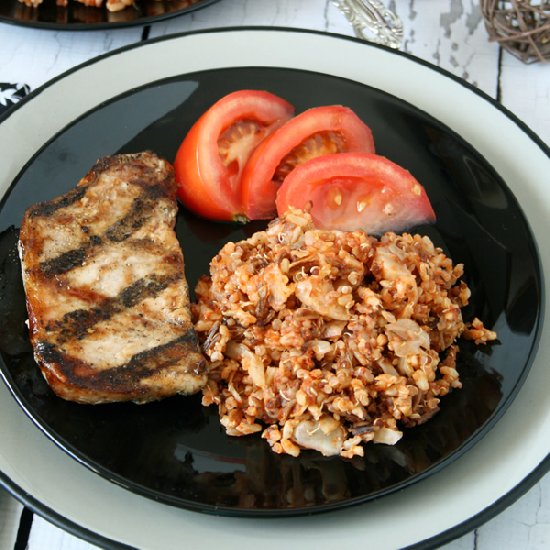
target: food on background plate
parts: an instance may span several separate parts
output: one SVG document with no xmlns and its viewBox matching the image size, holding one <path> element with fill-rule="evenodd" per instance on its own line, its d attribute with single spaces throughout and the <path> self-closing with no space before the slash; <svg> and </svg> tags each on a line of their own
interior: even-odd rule
<svg viewBox="0 0 550 550">
<path fill-rule="evenodd" d="M 89 7 L 101 8 L 105 4 L 106 9 L 109 11 L 120 11 L 124 9 L 135 5 L 135 0 L 104 0 L 81 0 L 74 0 Z M 39 7 L 43 2 L 43 0 L 18 0 L 27 6 L 35 8 Z M 56 5 L 64 7 L 68 5 L 68 0 L 56 0 Z"/>
<path fill-rule="evenodd" d="M 371 130 L 350 108 L 334 105 L 311 108 L 297 115 L 260 143 L 254 150 L 244 168 L 242 179 L 242 198 L 245 214 L 250 219 L 272 219 L 277 215 L 275 203 L 277 192 L 296 167 L 323 155 L 357 152 L 374 153 L 374 142 Z"/>
<path fill-rule="evenodd" d="M 178 185 L 178 195 L 183 204 L 189 209 L 208 219 L 223 221 L 245 221 L 241 195 L 241 177 L 244 167 L 254 148 L 263 140 L 294 115 L 294 107 L 286 101 L 268 92 L 256 90 L 239 90 L 223 97 L 214 104 L 197 120 L 189 131 L 178 149 L 174 163 Z"/>
<path fill-rule="evenodd" d="M 342 153 L 333 155 L 323 155 L 297 167 L 286 177 L 277 194 L 276 203 L 279 216 L 283 215 L 290 206 L 301 209 L 310 204 L 310 213 L 317 228 L 347 230 L 360 229 L 371 235 L 377 235 L 389 231 L 400 231 L 424 223 L 434 222 L 435 215 L 425 190 L 415 178 L 406 170 L 380 155 L 361 153 Z"/>
<path fill-rule="evenodd" d="M 363 453 L 363 442 L 394 444 L 402 437 L 402 430 L 428 421 L 439 409 L 440 399 L 461 385 L 456 363 L 459 336 L 484 343 L 497 337 L 477 319 L 467 326 L 462 319 L 461 311 L 471 295 L 466 283 L 458 281 L 463 273 L 462 265 L 455 265 L 425 236 L 387 232 L 378 239 L 359 231 L 343 232 L 316 229 L 309 213 L 291 208 L 267 227 L 243 242 L 228 242 L 211 262 L 210 275 L 202 278 L 196 288 L 198 303 L 192 306 L 197 330 L 205 352 L 211 361 L 208 383 L 203 390 L 203 405 L 217 405 L 222 425 L 231 437 L 260 432 L 275 452 L 298 456 L 303 449 L 313 449 L 327 456 L 338 455 L 349 458 Z"/>
<path fill-rule="evenodd" d="M 29 328 L 35 359 L 48 383 L 56 394 L 68 400 L 93 404 L 117 401 L 132 401 L 143 403 L 173 395 L 196 393 L 206 382 L 206 363 L 201 353 L 191 319 L 183 255 L 174 230 L 177 206 L 175 181 L 172 165 L 154 154 L 146 152 L 132 155 L 117 155 L 101 159 L 73 190 L 52 200 L 34 205 L 26 211 L 21 228 L 19 244 L 29 319 Z"/>
</svg>

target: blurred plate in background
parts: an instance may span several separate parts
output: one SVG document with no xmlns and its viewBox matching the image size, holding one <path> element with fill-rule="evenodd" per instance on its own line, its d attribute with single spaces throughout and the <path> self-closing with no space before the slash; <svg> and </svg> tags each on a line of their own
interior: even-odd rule
<svg viewBox="0 0 550 550">
<path fill-rule="evenodd" d="M 136 5 L 117 12 L 109 12 L 105 7 L 99 8 L 88 7 L 74 0 L 70 0 L 67 7 L 56 6 L 55 0 L 46 0 L 38 7 L 34 9 L 26 6 L 18 0 L 3 0 L 0 4 L 0 21 L 22 25 L 59 30 L 88 30 L 145 24 L 173 17 L 194 11 L 212 4 L 220 0 L 137 0 Z"/>
</svg>

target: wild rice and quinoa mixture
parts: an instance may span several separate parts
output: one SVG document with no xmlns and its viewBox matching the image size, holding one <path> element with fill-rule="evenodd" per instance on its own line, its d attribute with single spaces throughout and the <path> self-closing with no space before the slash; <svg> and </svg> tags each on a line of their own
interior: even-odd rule
<svg viewBox="0 0 550 550">
<path fill-rule="evenodd" d="M 301 449 L 316 449 L 325 455 L 362 456 L 364 441 L 394 444 L 402 437 L 402 429 L 423 423 L 438 411 L 441 397 L 462 386 L 455 366 L 458 347 L 455 340 L 460 336 L 482 343 L 497 338 L 476 318 L 469 327 L 462 321 L 461 308 L 467 304 L 471 290 L 459 280 L 463 273 L 462 265 L 455 265 L 426 236 L 386 233 L 379 240 L 360 231 L 346 232 L 316 230 L 308 213 L 292 209 L 284 217 L 272 221 L 266 231 L 258 232 L 246 241 L 227 243 L 211 262 L 210 277 L 203 276 L 196 288 L 198 303 L 194 305 L 196 328 L 211 365 L 208 385 L 203 391 L 203 405 L 218 405 L 222 424 L 229 435 L 240 436 L 260 431 L 275 452 L 299 456 Z"/>
</svg>

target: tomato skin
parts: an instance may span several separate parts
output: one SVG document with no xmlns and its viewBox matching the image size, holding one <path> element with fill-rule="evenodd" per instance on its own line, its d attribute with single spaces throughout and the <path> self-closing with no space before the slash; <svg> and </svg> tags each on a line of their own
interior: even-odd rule
<svg viewBox="0 0 550 550">
<path fill-rule="evenodd" d="M 240 210 L 231 200 L 226 200 L 225 205 L 218 200 L 216 190 L 205 184 L 200 175 L 200 165 L 198 149 L 200 126 L 196 123 L 188 133 L 177 152 L 174 164 L 178 188 L 177 193 L 180 200 L 188 209 L 206 218 L 215 220 L 226 221 L 233 219 L 234 214 Z"/>
<path fill-rule="evenodd" d="M 286 156 L 312 136 L 322 133 L 331 132 L 341 137 L 338 153 L 347 152 L 374 153 L 374 142 L 371 130 L 352 110 L 346 107 L 336 105 L 311 108 L 294 117 L 269 136 L 254 150 L 245 167 L 242 178 L 242 202 L 246 216 L 250 219 L 269 219 L 275 216 L 275 198 L 280 185 L 274 178 L 277 168 Z M 317 155 L 326 154 L 326 151 L 319 151 Z"/>
<path fill-rule="evenodd" d="M 370 234 L 381 234 L 387 231 L 400 231 L 416 225 L 435 221 L 435 214 L 425 190 L 415 178 L 405 169 L 380 155 L 360 153 L 343 153 L 315 158 L 299 166 L 286 178 L 278 192 L 276 201 L 278 216 L 283 215 L 289 207 L 302 209 L 309 208 L 316 226 L 322 229 L 350 231 L 360 229 Z"/>
<path fill-rule="evenodd" d="M 294 110 L 293 106 L 283 99 L 268 92 L 257 90 L 240 90 L 223 97 L 208 109 L 194 124 L 179 147 L 174 162 L 179 199 L 189 209 L 206 218 L 221 221 L 244 220 L 240 186 L 242 169 L 254 146 L 292 117 Z M 233 162 L 233 166 L 225 166 L 220 153 L 219 139 L 236 124 L 243 121 L 250 121 L 258 126 L 256 133 L 245 140 L 232 144 L 238 153 L 238 159 Z"/>
</svg>

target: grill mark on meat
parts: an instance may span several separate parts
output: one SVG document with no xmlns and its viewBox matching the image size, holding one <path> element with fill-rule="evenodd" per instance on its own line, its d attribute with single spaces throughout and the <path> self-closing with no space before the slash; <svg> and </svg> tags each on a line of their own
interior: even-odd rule
<svg viewBox="0 0 550 550">
<path fill-rule="evenodd" d="M 143 351 L 135 354 L 124 368 L 130 368 L 134 373 L 144 369 L 147 373 L 155 369 L 149 366 L 152 362 L 157 364 L 156 368 L 165 368 L 170 365 L 179 360 L 181 352 L 185 352 L 189 348 L 195 349 L 199 344 L 196 333 L 193 329 L 189 329 L 185 334 L 171 341 L 148 350 Z M 205 361 L 195 366 L 194 373 L 199 374 L 205 371 L 206 363 Z"/>
<path fill-rule="evenodd" d="M 56 366 L 56 377 L 63 376 L 66 384 L 92 388 L 99 387 L 106 389 L 114 389 L 118 392 L 131 392 L 135 394 L 139 388 L 138 383 L 149 376 L 158 374 L 181 361 L 182 354 L 195 351 L 198 344 L 197 335 L 193 329 L 189 329 L 181 336 L 168 342 L 136 354 L 125 364 L 98 371 L 93 369 L 90 365 L 61 351 L 53 343 L 46 341 L 40 341 L 35 343 L 35 355 L 38 361 Z M 206 360 L 197 361 L 192 372 L 196 375 L 202 375 L 206 369 Z"/>
<path fill-rule="evenodd" d="M 30 211 L 29 215 L 31 218 L 36 217 L 49 217 L 59 210 L 70 206 L 82 198 L 83 198 L 86 192 L 87 188 L 85 185 L 80 187 L 74 188 L 58 199 L 53 199 L 55 200 L 40 203 L 33 207 Z"/>
<path fill-rule="evenodd" d="M 146 221 L 147 217 L 153 210 L 156 204 L 151 200 L 147 200 L 137 197 L 133 202 L 129 212 L 122 218 L 114 223 L 105 231 L 104 236 L 92 235 L 87 242 L 78 248 L 63 253 L 56 257 L 46 260 L 39 265 L 39 269 L 47 279 L 56 276 L 61 275 L 77 267 L 81 266 L 85 259 L 89 259 L 100 250 L 106 239 L 111 242 L 122 242 L 128 239 L 131 235 L 142 227 Z M 90 230 L 85 226 L 85 232 Z"/>
<path fill-rule="evenodd" d="M 168 276 L 155 276 L 145 277 L 125 289 L 121 292 L 119 301 L 123 308 L 130 308 L 146 298 L 157 294 L 166 288 L 170 284 L 183 278 L 181 273 L 175 273 L 174 275 Z"/>
<path fill-rule="evenodd" d="M 138 196 L 133 202 L 129 212 L 122 218 L 113 224 L 105 233 L 105 237 L 112 242 L 121 242 L 129 238 L 133 233 L 141 228 L 144 224 L 148 215 L 153 209 L 155 205 L 152 200 L 144 200 Z"/>
<path fill-rule="evenodd" d="M 46 330 L 58 332 L 57 343 L 63 343 L 72 339 L 83 340 L 89 333 L 88 331 L 98 323 L 109 319 L 113 316 L 133 307 L 147 298 L 156 296 L 174 282 L 180 281 L 184 276 L 180 273 L 175 273 L 170 275 L 161 276 L 155 275 L 146 276 L 122 290 L 118 296 L 105 299 L 96 307 L 85 309 L 78 309 L 65 314 L 62 319 L 51 322 L 46 326 Z"/>
<path fill-rule="evenodd" d="M 46 261 L 39 265 L 39 269 L 46 278 L 50 278 L 67 272 L 81 265 L 87 257 L 90 249 L 91 249 L 91 241 L 80 248 L 68 251 L 56 257 Z"/>
<path fill-rule="evenodd" d="M 156 185 L 152 185 L 148 184 L 145 180 L 139 180 L 134 182 L 134 184 L 140 186 L 145 196 L 151 199 L 157 200 L 160 198 L 168 196 L 167 190 L 172 190 L 170 178 L 164 178 L 160 183 Z"/>
</svg>

